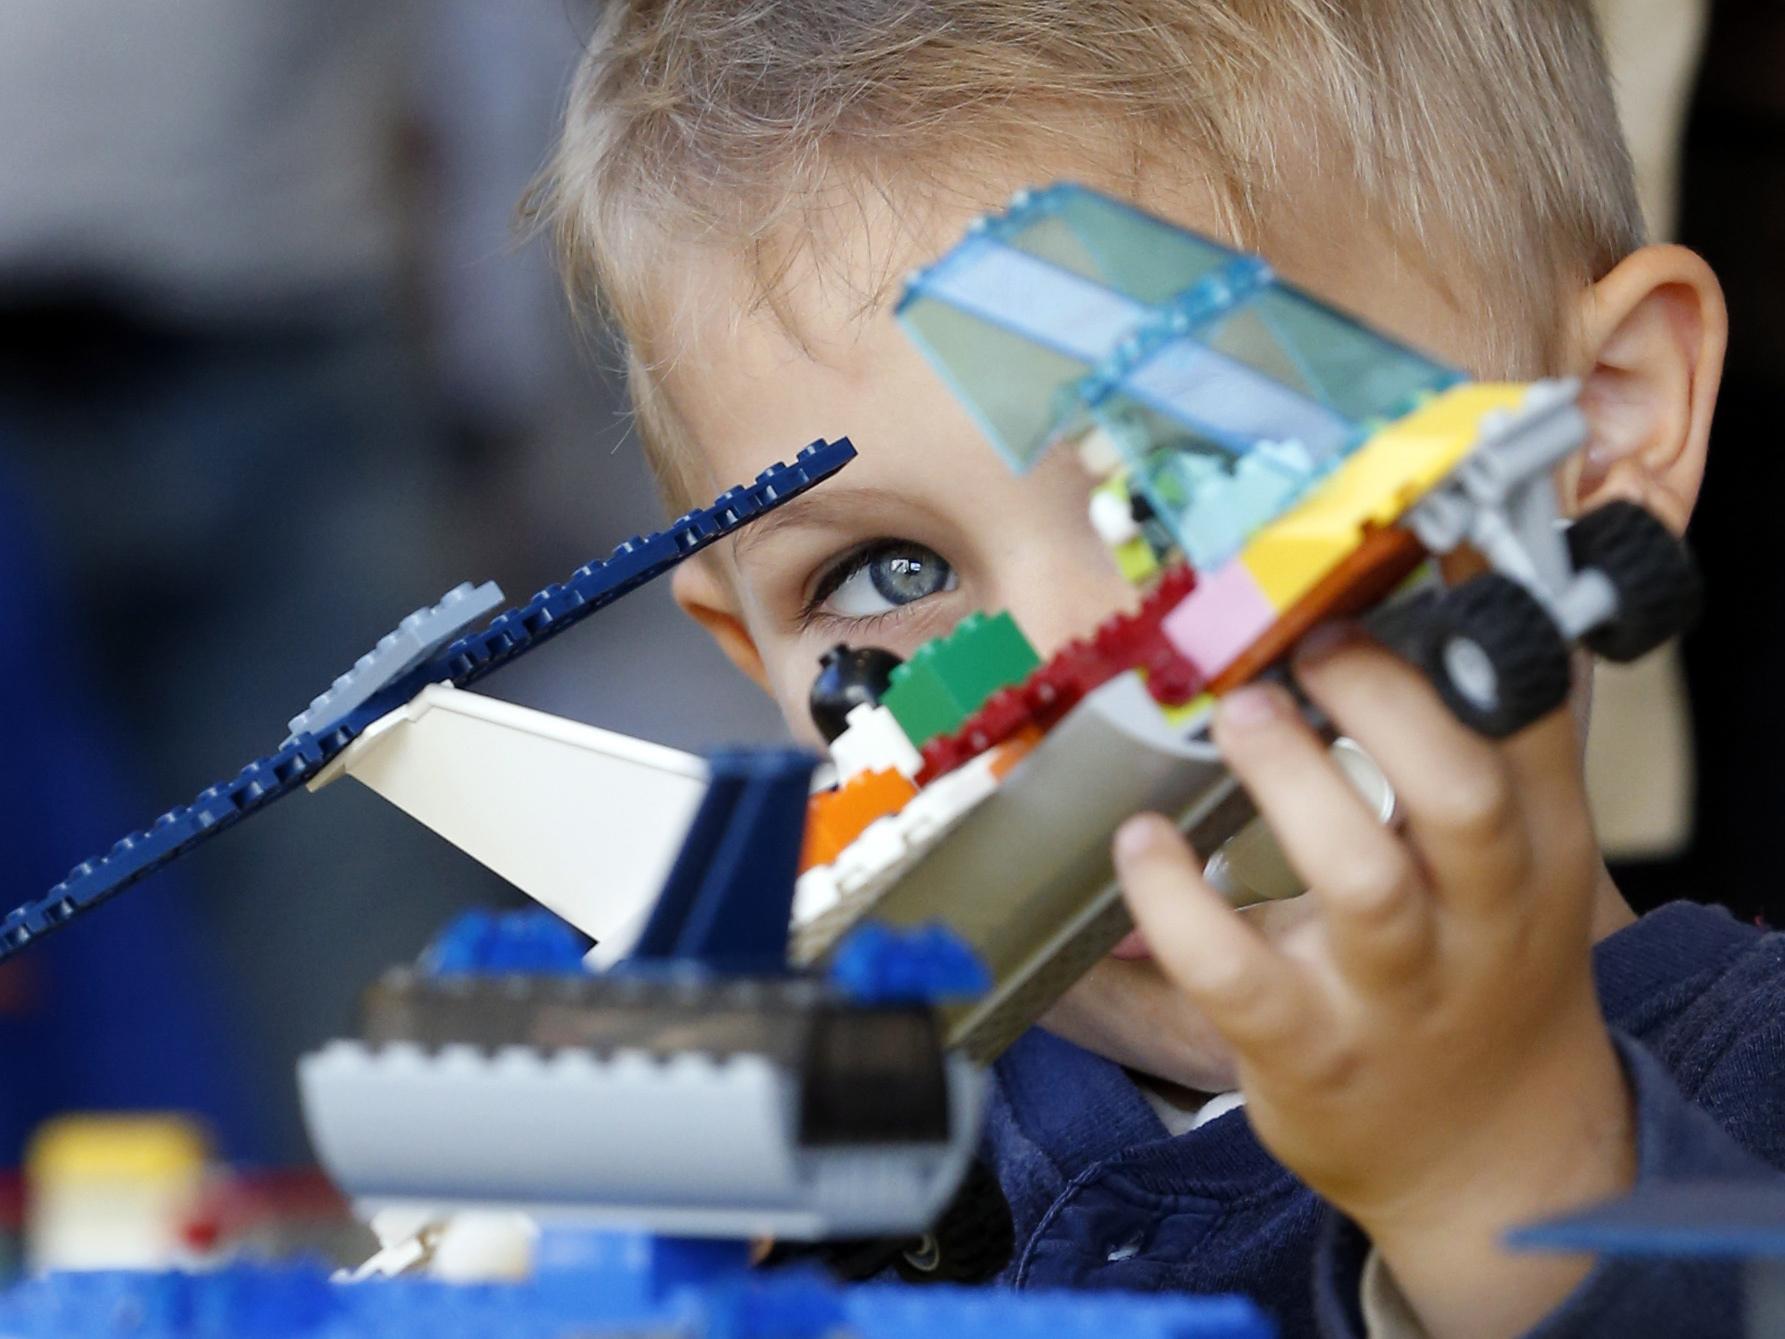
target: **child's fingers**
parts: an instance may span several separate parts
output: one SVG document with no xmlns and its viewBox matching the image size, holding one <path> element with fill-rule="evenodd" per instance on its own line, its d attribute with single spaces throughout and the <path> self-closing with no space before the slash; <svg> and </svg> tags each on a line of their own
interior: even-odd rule
<svg viewBox="0 0 1785 1339">
<path fill-rule="evenodd" d="M 1400 979 L 1425 959 L 1433 944 L 1432 910 L 1416 859 L 1397 835 L 1385 829 L 1303 720 L 1287 693 L 1275 687 L 1253 685 L 1228 695 L 1217 717 L 1214 734 L 1226 761 L 1250 793 L 1293 866 L 1313 888 L 1321 906 L 1326 936 L 1337 965 L 1346 977 L 1361 984 L 1381 984 Z"/>
<path fill-rule="evenodd" d="M 1394 788 L 1407 831 L 1428 866 L 1435 896 L 1467 910 L 1500 909 L 1509 890 L 1520 887 L 1531 854 L 1524 797 L 1514 783 L 1512 766 L 1499 747 L 1457 721 L 1422 674 L 1375 642 L 1334 629 L 1332 635 L 1305 645 L 1294 666 L 1298 683 L 1337 726 L 1367 749 Z"/>
<path fill-rule="evenodd" d="M 1308 995 L 1297 969 L 1203 883 L 1199 863 L 1174 827 L 1159 815 L 1143 814 L 1127 821 L 1115 836 L 1113 848 L 1116 869 L 1135 920 L 1160 967 L 1234 1046 L 1258 1061 L 1295 1039 L 1308 1024 Z"/>
</svg>

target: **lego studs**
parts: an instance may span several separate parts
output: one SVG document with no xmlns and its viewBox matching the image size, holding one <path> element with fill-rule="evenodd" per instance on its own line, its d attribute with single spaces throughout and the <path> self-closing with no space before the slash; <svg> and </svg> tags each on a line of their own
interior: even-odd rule
<svg viewBox="0 0 1785 1339">
<path fill-rule="evenodd" d="M 832 742 L 848 728 L 847 716 L 858 705 L 876 706 L 889 687 L 893 670 L 903 663 L 898 655 L 880 648 L 855 647 L 839 644 L 820 656 L 820 670 L 810 689 L 809 706 L 814 723 L 827 742 Z"/>
</svg>

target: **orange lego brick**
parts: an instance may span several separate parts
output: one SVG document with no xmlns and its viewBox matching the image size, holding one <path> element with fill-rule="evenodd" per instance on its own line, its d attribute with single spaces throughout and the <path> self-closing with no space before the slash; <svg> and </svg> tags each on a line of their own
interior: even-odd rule
<svg viewBox="0 0 1785 1339">
<path fill-rule="evenodd" d="M 840 788 L 815 794 L 809 801 L 800 871 L 830 863 L 875 820 L 898 812 L 918 792 L 915 784 L 894 769 L 861 772 Z"/>
</svg>

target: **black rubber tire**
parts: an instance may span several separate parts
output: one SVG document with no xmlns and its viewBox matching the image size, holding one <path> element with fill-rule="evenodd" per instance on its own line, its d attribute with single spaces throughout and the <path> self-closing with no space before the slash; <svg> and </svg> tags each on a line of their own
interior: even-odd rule
<svg viewBox="0 0 1785 1339">
<path fill-rule="evenodd" d="M 1622 663 L 1636 660 L 1686 630 L 1697 617 L 1701 602 L 1701 584 L 1697 568 L 1684 544 L 1654 515 L 1635 503 L 1620 500 L 1608 503 L 1583 516 L 1568 529 L 1567 541 L 1576 571 L 1597 570 L 1607 576 L 1618 596 L 1618 611 L 1609 622 L 1587 633 L 1582 642 L 1594 653 L 1610 661 Z"/>
<path fill-rule="evenodd" d="M 934 1229 L 900 1257 L 895 1267 L 900 1278 L 909 1283 L 977 1284 L 991 1280 L 1007 1265 L 1014 1251 L 1014 1230 L 1009 1206 L 994 1175 L 976 1158 L 971 1164 L 956 1195 Z"/>
<path fill-rule="evenodd" d="M 1546 609 L 1523 585 L 1499 573 L 1488 573 L 1474 578 L 1449 591 L 1433 605 L 1424 642 L 1424 668 L 1448 707 L 1465 725 L 1490 738 L 1507 738 L 1565 704 L 1571 684 L 1569 649 Z M 1480 671 L 1472 676 L 1461 672 L 1466 665 Z"/>
</svg>

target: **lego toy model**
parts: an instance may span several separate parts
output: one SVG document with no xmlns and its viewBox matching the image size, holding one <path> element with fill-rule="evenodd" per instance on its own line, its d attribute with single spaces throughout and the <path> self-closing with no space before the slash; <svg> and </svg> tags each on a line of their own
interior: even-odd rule
<svg viewBox="0 0 1785 1339">
<path fill-rule="evenodd" d="M 458 926 L 413 970 L 394 971 L 370 994 L 364 1036 L 332 1043 L 300 1062 L 300 1085 L 315 1150 L 337 1184 L 380 1231 L 386 1246 L 354 1274 L 368 1288 L 323 1287 L 315 1269 L 231 1268 L 208 1279 L 155 1273 L 48 1277 L 0 1297 L 0 1328 L 23 1336 L 86 1333 L 94 1316 L 144 1315 L 134 1332 L 191 1338 L 215 1332 L 378 1335 L 524 1324 L 540 1334 L 972 1335 L 1027 1325 L 1040 1334 L 1130 1332 L 1247 1339 L 1269 1333 L 1255 1309 L 1237 1299 L 998 1298 L 933 1287 L 922 1302 L 887 1286 L 840 1290 L 810 1272 L 816 1259 L 846 1279 L 890 1272 L 910 1281 L 983 1281 L 1008 1261 L 1012 1225 L 995 1183 L 973 1162 L 986 1075 L 946 1039 L 936 1006 L 974 1000 L 991 982 L 983 964 L 946 927 L 864 925 L 834 942 L 822 972 L 789 964 L 788 927 L 814 758 L 772 750 L 694 757 L 478 696 L 467 685 L 717 538 L 836 471 L 854 454 L 844 441 L 818 445 L 660 535 L 632 543 L 472 634 L 501 594 L 467 584 L 407 620 L 291 723 L 287 744 L 7 917 L 3 944 L 11 953 L 289 791 L 351 774 L 443 833 L 600 942 L 590 955 L 559 921 L 523 918 Z M 525 1255 L 527 1282 L 474 1289 L 393 1275 Z M 769 1275 L 748 1271 L 751 1240 L 774 1239 Z M 601 878 L 590 879 L 589 849 L 602 851 Z"/>
<path fill-rule="evenodd" d="M 1091 514 L 1127 572 L 1144 579 L 1164 552 L 1179 551 L 1197 571 L 1196 590 L 1162 620 L 1164 634 L 1216 694 L 1272 665 L 1318 620 L 1374 607 L 1430 554 L 1471 546 L 1493 569 L 1447 592 L 1424 609 L 1412 649 L 1458 717 L 1487 735 L 1509 735 L 1562 704 L 1569 686 L 1569 644 L 1579 639 L 1610 660 L 1632 660 L 1683 629 L 1697 605 L 1697 579 L 1681 545 L 1660 522 L 1632 503 L 1612 503 L 1569 525 L 1560 519 L 1551 471 L 1587 439 L 1576 383 L 1476 384 L 1282 283 L 1268 265 L 1080 187 L 1061 185 L 1022 195 L 910 282 L 898 315 L 1013 468 L 1025 470 L 1053 444 L 1070 441 L 1097 480 Z"/>
<path fill-rule="evenodd" d="M 543 1222 L 561 1218 L 691 1236 L 796 1239 L 921 1235 L 945 1209 L 976 1147 L 983 1075 L 942 1047 L 930 1004 L 941 997 L 969 997 L 984 987 L 983 968 L 946 933 L 895 936 L 871 929 L 845 945 L 828 979 L 792 974 L 786 960 L 787 926 L 813 757 L 771 750 L 714 756 L 709 787 L 646 925 L 622 965 L 594 975 L 573 954 L 560 971 L 471 970 L 437 959 L 431 972 L 396 971 L 370 995 L 364 1040 L 336 1042 L 299 1064 L 312 1143 L 336 1182 L 369 1214 L 396 1208 L 428 1222 L 465 1208 L 518 1209 Z"/>
<path fill-rule="evenodd" d="M 456 926 L 412 969 L 393 971 L 369 995 L 364 1037 L 331 1043 L 299 1064 L 305 1114 L 319 1158 L 387 1244 L 351 1277 L 329 1285 L 315 1268 L 234 1266 L 211 1275 L 124 1273 L 47 1276 L 0 1296 L 0 1332 L 34 1339 L 88 1334 L 125 1314 L 132 1334 L 188 1339 L 238 1333 L 314 1335 L 320 1339 L 504 1332 L 580 1336 L 674 1333 L 796 1339 L 1032 1334 L 1093 1336 L 1112 1328 L 1162 1339 L 1264 1339 L 1270 1328 L 1243 1299 L 1010 1296 L 945 1287 L 837 1286 L 810 1266 L 819 1259 L 848 1279 L 892 1271 L 907 1281 L 982 1282 L 1006 1264 L 1012 1225 L 995 1183 L 973 1163 L 986 1075 L 945 1042 L 935 1003 L 976 997 L 990 980 L 976 957 L 946 928 L 861 926 L 838 944 L 825 973 L 797 972 L 787 963 L 787 928 L 815 758 L 799 752 L 719 753 L 701 762 L 701 791 L 666 877 L 623 963 L 591 974 L 579 939 L 552 916 L 472 917 Z M 360 759 L 386 780 L 406 774 L 401 755 L 438 748 L 436 735 L 412 727 L 436 714 L 437 684 L 416 695 L 419 711 L 359 740 Z M 562 749 L 644 777 L 680 767 L 520 722 L 518 748 Z M 443 737 L 488 752 L 488 711 L 461 716 L 452 700 Z M 519 1280 L 455 1284 L 456 1271 L 525 1255 Z M 750 1268 L 753 1240 L 776 1238 L 769 1270 Z"/>
<path fill-rule="evenodd" d="M 1071 444 L 1091 478 L 1091 518 L 1143 600 L 1042 664 L 1008 615 L 974 616 L 900 665 L 869 649 L 837 648 L 814 683 L 813 718 L 830 741 L 841 787 L 814 800 L 796 910 L 796 958 L 819 963 L 841 935 L 862 922 L 949 923 L 988 964 L 995 983 L 984 998 L 950 1011 L 949 1043 L 989 1061 L 1130 928 L 1105 848 L 1118 822 L 1143 807 L 1173 813 L 1210 861 L 1210 880 L 1238 906 L 1302 889 L 1221 768 L 1204 730 L 1215 695 L 1272 670 L 1308 629 L 1327 617 L 1357 615 L 1425 668 L 1458 718 L 1488 735 L 1509 735 L 1565 702 L 1573 640 L 1618 661 L 1640 655 L 1686 626 L 1697 604 L 1696 574 L 1681 544 L 1646 511 L 1618 502 L 1564 525 L 1550 474 L 1586 437 L 1574 382 L 1478 385 L 1280 282 L 1267 265 L 1086 189 L 1062 185 L 1024 194 L 907 283 L 898 317 L 1015 470 L 1027 469 L 1052 445 Z M 1492 569 L 1444 593 L 1403 589 L 1429 555 L 1474 548 Z M 1386 821 L 1394 804 L 1379 771 L 1347 740 L 1334 751 Z"/>
<path fill-rule="evenodd" d="M 433 688 L 463 690 L 676 565 L 833 474 L 855 457 L 853 445 L 842 439 L 808 445 L 792 464 L 774 465 L 750 485 L 730 489 L 707 508 L 687 513 L 661 532 L 625 541 L 606 559 L 594 561 L 474 631 L 502 596 L 493 584 L 457 587 L 438 604 L 412 615 L 290 723 L 291 734 L 276 752 L 248 764 L 236 777 L 204 789 L 191 803 L 163 813 L 150 828 L 120 840 L 108 853 L 82 862 L 47 894 L 10 912 L 0 924 L 0 961 L 199 844 L 318 777 L 319 773 L 361 736 L 375 731 Z"/>
</svg>

